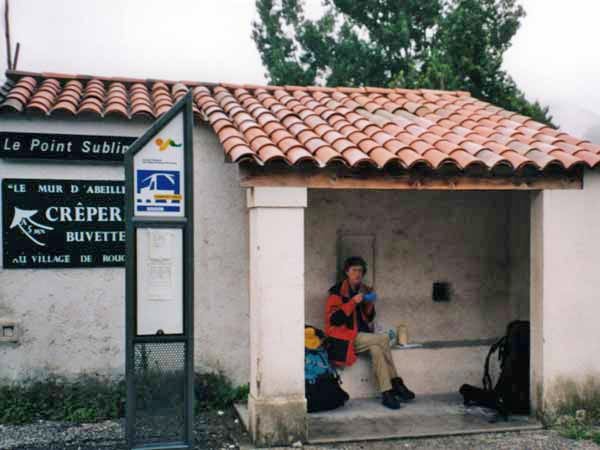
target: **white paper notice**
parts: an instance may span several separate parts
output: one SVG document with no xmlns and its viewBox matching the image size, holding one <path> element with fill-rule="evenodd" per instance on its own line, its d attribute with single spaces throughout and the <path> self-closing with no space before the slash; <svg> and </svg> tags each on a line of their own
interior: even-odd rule
<svg viewBox="0 0 600 450">
<path fill-rule="evenodd" d="M 137 335 L 143 335 L 160 333 L 169 334 L 179 334 L 183 332 L 183 262 L 182 230 L 169 228 L 138 228 L 137 235 L 138 281 L 137 286 Z"/>
<path fill-rule="evenodd" d="M 156 229 L 150 229 L 148 242 L 149 244 L 149 255 L 146 272 L 149 276 L 148 285 L 148 301 L 170 301 L 174 300 L 173 294 L 174 282 L 174 264 L 172 252 L 172 246 L 175 239 L 174 230 Z"/>
<path fill-rule="evenodd" d="M 172 259 L 172 251 L 171 251 L 174 239 L 174 234 L 173 230 L 155 229 L 150 229 L 150 238 L 149 242 L 150 246 L 150 258 L 153 260 L 168 260 Z"/>
</svg>

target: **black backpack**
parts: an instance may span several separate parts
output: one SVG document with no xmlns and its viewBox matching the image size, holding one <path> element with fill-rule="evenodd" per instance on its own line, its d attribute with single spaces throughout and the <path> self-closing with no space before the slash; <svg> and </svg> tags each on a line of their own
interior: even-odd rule
<svg viewBox="0 0 600 450">
<path fill-rule="evenodd" d="M 529 378 L 530 362 L 530 321 L 512 321 L 507 327 L 506 335 L 492 345 L 485 361 L 483 381 L 483 389 L 466 384 L 462 385 L 459 391 L 463 397 L 465 405 L 474 405 L 483 406 L 495 409 L 505 418 L 510 414 L 530 414 L 530 382 Z M 489 371 L 490 360 L 494 352 L 498 352 L 498 360 L 500 364 L 500 375 L 496 384 L 493 388 L 492 381 Z"/>
<path fill-rule="evenodd" d="M 348 394 L 340 387 L 341 380 L 336 370 L 331 365 L 329 361 L 326 349 L 322 345 L 314 349 L 305 348 L 305 394 L 307 401 L 307 409 L 309 413 L 314 412 L 330 410 L 343 406 L 349 398 Z M 321 330 L 315 329 L 318 336 L 322 339 L 325 337 Z"/>
</svg>

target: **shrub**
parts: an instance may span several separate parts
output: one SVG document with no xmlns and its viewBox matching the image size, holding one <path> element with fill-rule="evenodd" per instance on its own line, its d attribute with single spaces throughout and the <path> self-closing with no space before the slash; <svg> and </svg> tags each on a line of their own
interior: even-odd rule
<svg viewBox="0 0 600 450">
<path fill-rule="evenodd" d="M 72 422 L 88 422 L 125 417 L 126 386 L 125 379 L 106 379 L 89 376 L 82 376 L 74 380 L 51 376 L 43 380 L 29 380 L 16 384 L 0 385 L 0 423 L 21 424 L 39 420 L 52 420 Z M 229 408 L 235 402 L 244 401 L 248 392 L 248 385 L 235 387 L 225 375 L 220 373 L 195 373 L 195 412 Z M 165 389 L 165 380 L 147 380 L 152 386 L 155 392 L 141 389 L 138 394 L 139 401 L 146 402 L 151 406 L 156 397 L 157 391 L 173 400 L 177 400 L 171 396 L 173 389 Z M 174 386 L 172 379 L 166 386 Z"/>
<path fill-rule="evenodd" d="M 569 438 L 578 440 L 582 439 L 591 440 L 600 445 L 600 378 L 591 375 L 581 381 L 565 378 L 558 379 L 553 385 L 551 400 L 554 410 L 547 415 L 546 421 L 562 435 Z"/>
<path fill-rule="evenodd" d="M 577 381 L 569 378 L 558 378 L 552 386 L 552 392 L 549 400 L 553 406 L 553 416 L 568 415 L 575 416 L 576 412 L 583 410 L 590 421 L 596 422 L 600 422 L 600 376 L 589 375 L 585 378 Z"/>
<path fill-rule="evenodd" d="M 249 390 L 249 385 L 244 385 L 235 387 L 227 377 L 221 372 L 211 373 L 196 374 L 195 381 L 196 411 L 200 411 L 230 408 L 234 403 L 246 401 Z"/>
<path fill-rule="evenodd" d="M 18 384 L 0 386 L 0 423 L 26 423 L 35 420 L 60 420 L 73 422 L 94 421 L 118 417 L 124 413 L 124 407 L 126 392 L 124 380 L 116 381 L 105 380 L 89 376 L 84 376 L 74 380 L 68 380 L 58 377 L 52 376 L 44 380 L 28 381 Z"/>
<path fill-rule="evenodd" d="M 553 427 L 562 435 L 568 438 L 578 440 L 591 440 L 600 445 L 600 428 L 596 427 L 593 421 L 590 420 L 585 410 L 579 410 L 573 415 L 560 415 L 555 421 Z"/>
</svg>

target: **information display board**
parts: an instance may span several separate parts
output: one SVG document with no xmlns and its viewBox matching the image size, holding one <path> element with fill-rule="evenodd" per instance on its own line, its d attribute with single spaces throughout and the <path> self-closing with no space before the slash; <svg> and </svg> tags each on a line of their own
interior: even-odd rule
<svg viewBox="0 0 600 450">
<path fill-rule="evenodd" d="M 192 180 L 192 136 L 193 118 L 191 93 L 188 93 L 131 146 L 125 157 L 126 215 L 126 373 L 127 387 L 126 432 L 129 449 L 161 449 L 166 448 L 189 449 L 193 448 L 194 350 L 194 293 L 193 286 L 194 266 Z"/>
<path fill-rule="evenodd" d="M 2 187 L 3 268 L 109 267 L 114 266 L 124 266 L 125 260 L 124 185 L 123 181 L 44 179 L 3 179 Z"/>
<path fill-rule="evenodd" d="M 170 122 L 134 156 L 134 204 L 136 216 L 173 217 L 183 217 L 185 213 L 185 203 L 183 187 L 185 183 L 183 140 L 183 114 L 179 114 Z"/>
<path fill-rule="evenodd" d="M 137 335 L 150 335 L 183 334 L 183 238 L 181 229 L 159 228 L 138 228 L 136 233 L 137 245 L 137 331 Z"/>
</svg>

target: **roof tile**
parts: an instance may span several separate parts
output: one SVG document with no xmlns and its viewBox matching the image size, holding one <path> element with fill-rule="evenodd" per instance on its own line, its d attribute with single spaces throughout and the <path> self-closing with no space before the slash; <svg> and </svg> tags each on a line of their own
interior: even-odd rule
<svg viewBox="0 0 600 450">
<path fill-rule="evenodd" d="M 195 117 L 209 122 L 222 144 L 226 154 L 234 162 L 248 159 L 262 165 L 277 159 L 292 165 L 310 161 L 322 167 L 328 164 L 342 163 L 352 167 L 370 165 L 381 169 L 390 164 L 398 164 L 409 169 L 418 164 L 425 164 L 435 169 L 444 164 L 453 164 L 461 170 L 477 163 L 490 170 L 504 164 L 517 172 L 527 166 L 543 169 L 551 164 L 568 169 L 577 166 L 595 167 L 600 165 L 600 146 L 556 130 L 529 118 L 476 99 L 462 91 L 412 90 L 408 89 L 286 86 L 264 86 L 167 81 L 68 75 L 47 73 L 8 72 L 9 80 L 1 89 L 0 112 L 36 112 L 48 115 L 62 113 L 75 115 L 87 113 L 101 117 L 112 115 L 127 118 L 161 116 L 191 88 L 193 93 Z"/>
</svg>

